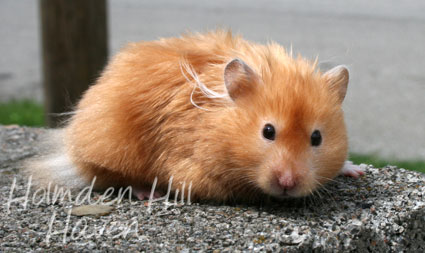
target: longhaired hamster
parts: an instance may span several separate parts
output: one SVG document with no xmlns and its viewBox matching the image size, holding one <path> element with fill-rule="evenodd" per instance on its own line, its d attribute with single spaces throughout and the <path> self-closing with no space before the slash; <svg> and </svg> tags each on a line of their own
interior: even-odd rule
<svg viewBox="0 0 425 253">
<path fill-rule="evenodd" d="M 346 161 L 347 157 L 347 135 L 343 116 L 342 103 L 346 94 L 349 77 L 347 69 L 341 65 L 322 74 L 315 64 L 299 57 L 295 58 L 276 42 L 263 45 L 247 41 L 226 31 L 218 31 L 202 34 L 191 34 L 149 42 L 131 43 L 112 59 L 95 84 L 86 91 L 71 118 L 64 128 L 51 135 L 49 139 L 49 154 L 34 160 L 28 165 L 28 171 L 39 184 L 46 185 L 50 182 L 61 186 L 80 187 L 89 184 L 95 176 L 95 188 L 102 189 L 109 187 L 132 186 L 136 196 L 142 199 L 147 196 L 156 177 L 158 190 L 165 190 L 172 176 L 172 190 L 180 188 L 182 182 L 191 183 L 191 199 L 232 200 L 256 199 L 269 195 L 280 198 L 288 196 L 295 197 L 308 195 L 342 172 L 356 177 L 363 173 L 362 169 Z"/>
</svg>

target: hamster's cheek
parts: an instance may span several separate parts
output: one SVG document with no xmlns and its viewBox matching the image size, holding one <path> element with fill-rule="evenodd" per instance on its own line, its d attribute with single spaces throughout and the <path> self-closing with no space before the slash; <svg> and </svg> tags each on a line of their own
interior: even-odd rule
<svg viewBox="0 0 425 253">
<path fill-rule="evenodd" d="M 275 196 L 281 194 L 281 192 L 277 185 L 272 182 L 274 177 L 274 176 L 271 170 L 267 168 L 260 168 L 259 171 L 258 175 L 257 180 L 258 187 L 262 189 L 264 193 Z"/>
<path fill-rule="evenodd" d="M 310 175 L 306 175 L 302 178 L 302 182 L 298 185 L 297 189 L 296 187 L 293 191 L 288 192 L 288 195 L 292 197 L 302 197 L 310 195 L 315 191 L 318 187 L 317 181 L 313 179 L 314 178 Z"/>
<path fill-rule="evenodd" d="M 338 176 L 345 161 L 346 154 L 337 154 L 337 152 L 332 152 L 330 155 L 326 154 L 321 157 L 325 157 L 326 158 L 318 159 L 315 166 L 314 175 L 314 177 L 317 182 L 319 185 L 323 185 L 331 181 L 336 177 Z"/>
</svg>

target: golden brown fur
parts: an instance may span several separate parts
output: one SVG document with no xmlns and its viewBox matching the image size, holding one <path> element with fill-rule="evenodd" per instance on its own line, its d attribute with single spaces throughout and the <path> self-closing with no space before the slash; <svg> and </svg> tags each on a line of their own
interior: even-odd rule
<svg viewBox="0 0 425 253">
<path fill-rule="evenodd" d="M 204 34 L 193 34 L 158 41 L 134 43 L 129 45 L 114 57 L 96 83 L 85 93 L 65 131 L 66 152 L 82 177 L 88 182 L 96 175 L 98 188 L 130 185 L 140 187 L 149 187 L 157 176 L 160 188 L 166 188 L 170 176 L 174 177 L 174 188 L 178 188 L 180 182 L 192 183 L 192 198 L 223 200 L 255 198 L 259 194 L 279 195 L 273 183 L 274 173 L 281 174 L 289 170 L 300 185 L 290 195 L 297 196 L 306 195 L 338 174 L 347 156 L 347 141 L 339 88 L 331 86 L 332 78 L 316 69 L 315 64 L 300 58 L 293 59 L 277 44 L 262 45 L 246 41 L 223 30 Z M 258 79 L 242 80 L 246 85 L 240 99 L 234 100 L 229 97 L 224 84 L 223 73 L 227 63 L 236 58 L 241 59 L 254 71 Z M 191 66 L 203 84 L 215 92 L 227 95 L 222 98 L 208 98 L 197 88 L 193 94 L 193 101 L 198 107 L 191 103 L 190 98 L 196 82 L 184 66 Z M 271 142 L 262 138 L 261 132 L 265 123 L 273 123 L 276 129 L 276 140 Z M 316 129 L 320 129 L 324 143 L 318 147 L 310 147 L 310 134 Z"/>
</svg>

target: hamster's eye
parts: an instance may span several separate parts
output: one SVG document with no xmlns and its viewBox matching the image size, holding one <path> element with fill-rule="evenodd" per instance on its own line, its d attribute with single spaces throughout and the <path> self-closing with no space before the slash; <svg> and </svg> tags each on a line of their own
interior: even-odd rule
<svg viewBox="0 0 425 253">
<path fill-rule="evenodd" d="M 311 138 L 311 145 L 314 146 L 319 146 L 321 144 L 322 140 L 321 134 L 319 130 L 316 130 L 312 133 Z"/>
<path fill-rule="evenodd" d="M 271 140 L 274 140 L 275 138 L 275 130 L 274 126 L 270 124 L 266 124 L 263 129 L 263 134 L 264 138 Z"/>
</svg>

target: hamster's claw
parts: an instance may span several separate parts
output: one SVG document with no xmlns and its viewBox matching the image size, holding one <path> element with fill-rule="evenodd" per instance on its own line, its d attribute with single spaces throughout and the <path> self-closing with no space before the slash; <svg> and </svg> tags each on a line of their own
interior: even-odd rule
<svg viewBox="0 0 425 253">
<path fill-rule="evenodd" d="M 151 189 L 146 188 L 132 187 L 132 195 L 140 200 L 149 200 L 151 192 Z M 159 192 L 155 191 L 153 195 L 153 199 L 156 199 L 161 197 L 161 195 Z"/>
<path fill-rule="evenodd" d="M 365 170 L 366 166 L 365 164 L 356 165 L 352 163 L 354 162 L 348 161 L 347 160 L 344 164 L 343 168 L 341 170 L 341 174 L 345 175 L 343 176 L 348 176 L 352 177 L 357 178 L 365 174 Z"/>
</svg>

